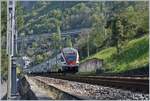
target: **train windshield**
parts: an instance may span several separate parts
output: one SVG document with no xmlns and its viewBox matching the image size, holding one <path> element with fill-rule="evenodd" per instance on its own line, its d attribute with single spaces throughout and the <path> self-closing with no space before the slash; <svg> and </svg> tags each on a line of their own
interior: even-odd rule
<svg viewBox="0 0 150 101">
<path fill-rule="evenodd" d="M 66 57 L 67 60 L 70 61 L 75 61 L 76 59 L 76 55 L 75 54 L 73 55 L 69 55 L 69 53 Z"/>
<path fill-rule="evenodd" d="M 65 57 L 68 62 L 70 62 L 73 61 L 71 62 L 76 61 L 77 55 L 77 53 L 75 49 L 69 48 L 67 48 L 63 50 L 64 54 Z"/>
</svg>

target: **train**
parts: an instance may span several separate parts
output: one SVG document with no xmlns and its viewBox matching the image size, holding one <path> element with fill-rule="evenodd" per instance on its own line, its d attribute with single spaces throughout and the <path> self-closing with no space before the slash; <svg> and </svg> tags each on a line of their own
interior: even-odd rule
<svg viewBox="0 0 150 101">
<path fill-rule="evenodd" d="M 79 54 L 77 49 L 68 47 L 67 48 L 63 48 L 60 53 L 49 62 L 50 63 L 49 66 L 50 66 L 49 71 L 52 72 L 75 72 L 73 73 L 78 72 L 79 64 Z"/>
<path fill-rule="evenodd" d="M 74 73 L 78 72 L 79 66 L 79 55 L 78 50 L 74 48 L 67 47 L 62 49 L 61 49 L 59 53 L 59 55 L 58 53 L 55 57 L 51 58 L 44 62 L 40 64 L 30 68 L 27 68 L 25 71 L 30 74 L 34 74 L 47 73 Z"/>
</svg>

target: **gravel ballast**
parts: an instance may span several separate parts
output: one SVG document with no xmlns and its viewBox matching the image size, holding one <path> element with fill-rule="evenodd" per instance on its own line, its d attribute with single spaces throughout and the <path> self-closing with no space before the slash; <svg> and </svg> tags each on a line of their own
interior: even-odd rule
<svg viewBox="0 0 150 101">
<path fill-rule="evenodd" d="M 36 76 L 38 77 L 34 77 L 32 78 L 37 78 L 45 82 L 50 85 L 62 90 L 71 94 L 73 94 L 79 96 L 87 97 L 88 99 L 97 100 L 149 100 L 149 94 L 137 93 L 126 90 L 113 88 L 109 87 L 106 87 L 98 85 L 93 85 L 85 83 L 82 83 L 71 81 L 58 79 L 46 77 L 42 77 Z"/>
</svg>

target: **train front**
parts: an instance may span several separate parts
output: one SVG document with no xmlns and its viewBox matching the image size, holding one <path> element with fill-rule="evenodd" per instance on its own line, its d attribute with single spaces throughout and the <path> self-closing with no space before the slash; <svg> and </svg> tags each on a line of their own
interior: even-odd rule
<svg viewBox="0 0 150 101">
<path fill-rule="evenodd" d="M 79 62 L 79 55 L 77 50 L 73 48 L 64 48 L 62 51 L 63 56 L 65 60 L 65 63 L 63 67 L 62 65 L 63 71 L 68 72 L 75 72 L 73 73 L 78 72 Z"/>
</svg>

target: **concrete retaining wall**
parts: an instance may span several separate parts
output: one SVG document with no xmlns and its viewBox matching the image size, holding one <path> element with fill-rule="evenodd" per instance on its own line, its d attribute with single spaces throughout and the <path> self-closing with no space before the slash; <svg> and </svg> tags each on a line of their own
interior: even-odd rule
<svg viewBox="0 0 150 101">
<path fill-rule="evenodd" d="M 20 78 L 18 82 L 18 88 L 17 86 L 20 97 L 21 96 L 20 100 L 37 100 L 37 98 L 33 91 L 31 90 L 30 85 L 27 80 L 27 77 L 23 76 L 25 77 Z"/>
<path fill-rule="evenodd" d="M 69 100 L 67 99 L 72 100 L 81 100 L 86 98 L 83 98 L 73 95 L 70 94 L 57 88 L 53 86 L 49 85 L 46 83 L 42 81 L 37 79 L 33 79 L 39 87 L 42 87 L 44 91 L 45 90 L 47 93 L 48 91 L 48 94 L 52 99 L 57 100 Z"/>
<path fill-rule="evenodd" d="M 103 71 L 103 60 L 98 59 L 94 58 L 95 59 L 90 59 L 80 64 L 79 68 L 79 72 L 99 72 Z"/>
</svg>

